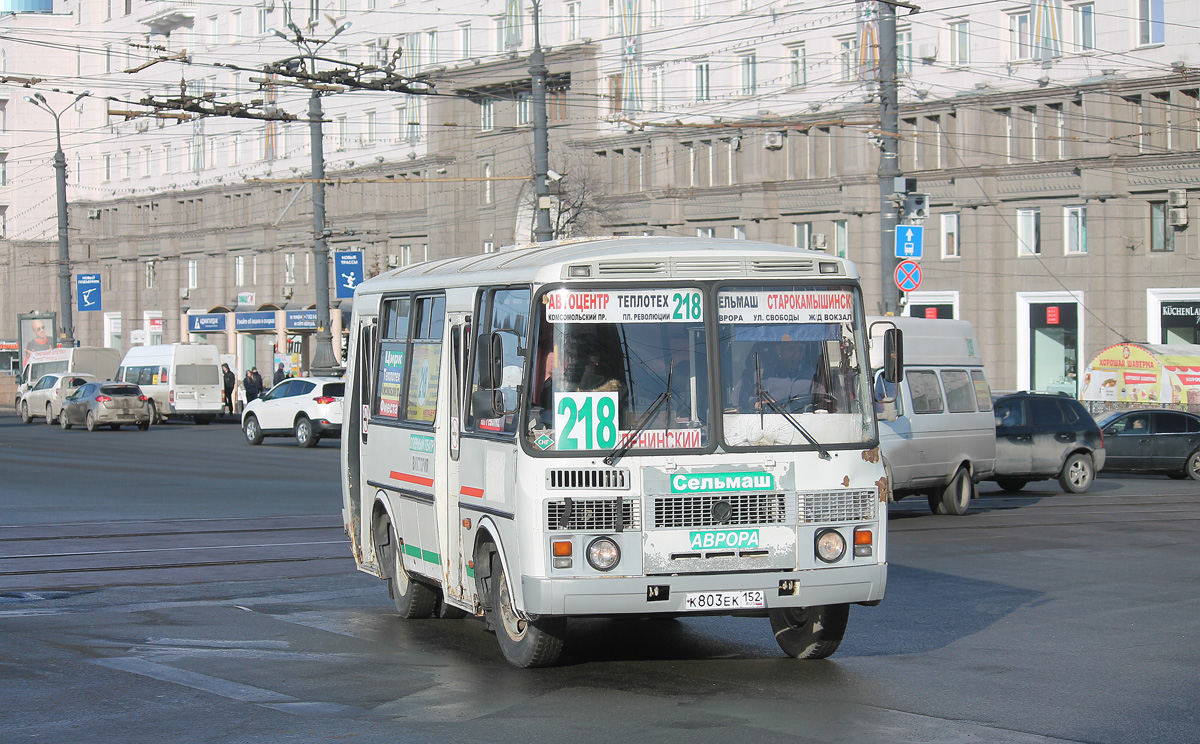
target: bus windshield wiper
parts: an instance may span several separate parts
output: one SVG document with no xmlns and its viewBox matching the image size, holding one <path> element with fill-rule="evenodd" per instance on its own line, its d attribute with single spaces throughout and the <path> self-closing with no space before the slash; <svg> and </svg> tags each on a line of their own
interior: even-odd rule
<svg viewBox="0 0 1200 744">
<path fill-rule="evenodd" d="M 759 400 L 760 425 L 765 427 L 765 414 L 763 410 L 764 404 L 774 412 L 779 414 L 815 448 L 822 459 L 829 460 L 831 456 L 826 448 L 812 436 L 793 416 L 782 408 L 775 399 L 762 385 L 761 369 L 757 352 L 755 356 L 756 370 L 756 394 Z"/>
<path fill-rule="evenodd" d="M 664 404 L 669 404 L 672 394 L 673 364 L 668 373 L 667 388 L 655 398 L 651 406 L 632 432 L 602 460 L 605 464 L 612 466 L 629 451 L 641 433 L 647 429 L 654 416 Z"/>
</svg>

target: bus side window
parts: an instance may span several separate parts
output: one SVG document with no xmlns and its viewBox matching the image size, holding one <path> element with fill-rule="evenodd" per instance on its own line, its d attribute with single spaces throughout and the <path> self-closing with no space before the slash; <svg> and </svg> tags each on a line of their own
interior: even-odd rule
<svg viewBox="0 0 1200 744">
<path fill-rule="evenodd" d="M 405 420 L 430 424 L 434 422 L 440 385 L 440 375 L 445 317 L 445 297 L 440 295 L 419 297 L 414 302 L 415 319 L 410 347 L 410 354 L 406 364 L 408 370 L 405 403 Z"/>
<path fill-rule="evenodd" d="M 379 330 L 378 356 L 374 357 L 371 351 L 367 350 L 364 362 L 376 365 L 377 373 L 374 379 L 377 389 L 372 410 L 374 416 L 395 421 L 400 419 L 400 409 L 408 358 L 408 340 L 410 328 L 411 300 L 408 296 L 388 298 L 384 302 L 380 317 L 384 325 Z"/>
<path fill-rule="evenodd" d="M 477 315 L 479 332 L 473 351 L 475 361 L 471 389 L 472 396 L 482 390 L 499 389 L 503 392 L 506 409 L 513 410 L 518 408 L 519 392 L 523 386 L 524 368 L 524 353 L 526 349 L 530 307 L 530 289 L 526 286 L 487 290 L 483 295 Z M 516 432 L 517 414 L 512 414 L 496 419 L 477 418 L 472 410 L 467 419 L 469 428 L 484 432 L 511 433 Z M 491 381 L 488 360 L 491 334 L 496 331 L 508 331 L 504 346 L 505 352 L 500 379 Z"/>
</svg>

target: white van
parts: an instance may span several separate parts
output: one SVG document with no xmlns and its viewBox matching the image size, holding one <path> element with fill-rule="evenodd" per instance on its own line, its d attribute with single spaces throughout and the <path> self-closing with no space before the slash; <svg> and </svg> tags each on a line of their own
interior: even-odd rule
<svg viewBox="0 0 1200 744">
<path fill-rule="evenodd" d="M 880 372 L 875 372 L 875 392 L 881 449 L 892 479 L 893 500 L 924 493 L 934 514 L 964 515 L 977 494 L 976 484 L 994 473 L 996 453 L 996 436 L 990 389 L 973 327 L 968 321 L 897 317 L 871 317 L 872 369 L 882 369 L 883 331 L 893 325 L 903 332 L 904 378 L 898 386 L 885 383 Z"/>
<path fill-rule="evenodd" d="M 44 375 L 53 373 L 72 374 L 90 374 L 98 380 L 114 379 L 121 357 L 119 349 L 100 347 L 65 347 L 32 352 L 25 361 L 18 376 L 15 403 L 18 410 L 22 396 L 30 390 Z"/>
<path fill-rule="evenodd" d="M 122 361 L 117 379 L 139 385 L 145 395 L 151 399 L 152 420 L 156 423 L 170 417 L 191 416 L 197 424 L 206 424 L 223 411 L 223 384 L 219 353 L 215 346 L 207 344 L 176 343 L 167 345 L 135 346 L 129 350 Z"/>
</svg>

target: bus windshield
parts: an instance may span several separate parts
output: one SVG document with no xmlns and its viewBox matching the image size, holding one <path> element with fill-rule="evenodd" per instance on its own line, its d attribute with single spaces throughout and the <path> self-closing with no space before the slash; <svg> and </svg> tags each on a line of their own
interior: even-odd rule
<svg viewBox="0 0 1200 744">
<path fill-rule="evenodd" d="M 535 350 L 533 386 L 529 400 L 527 440 L 538 451 L 607 452 L 628 443 L 636 450 L 691 450 L 707 448 L 710 435 L 708 353 L 704 322 L 705 294 L 698 288 L 597 290 L 557 289 L 544 295 L 539 311 Z"/>
<path fill-rule="evenodd" d="M 863 404 L 871 400 L 866 363 L 866 349 L 858 316 L 858 292 L 850 287 L 810 286 L 724 287 L 717 292 L 723 440 L 727 447 L 813 446 L 813 439 L 824 447 L 870 441 L 874 436 L 873 418 Z"/>
</svg>

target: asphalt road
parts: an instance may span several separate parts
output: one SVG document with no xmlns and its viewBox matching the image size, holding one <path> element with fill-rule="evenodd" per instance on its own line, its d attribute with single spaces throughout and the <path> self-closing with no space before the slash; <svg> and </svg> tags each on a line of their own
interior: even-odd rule
<svg viewBox="0 0 1200 744">
<path fill-rule="evenodd" d="M 1196 742 L 1200 728 L 1200 486 L 1187 480 L 1101 477 L 1089 493 L 1073 497 L 1033 484 L 1018 497 L 1003 497 L 989 487 L 966 518 L 930 516 L 922 498 L 893 506 L 888 597 L 876 608 L 854 607 L 842 649 L 828 661 L 800 662 L 783 657 L 762 618 L 692 618 L 664 621 L 580 621 L 572 623 L 562 666 L 528 672 L 509 667 L 479 620 L 400 621 L 382 582 L 354 571 L 340 524 L 336 443 L 304 451 L 284 439 L 249 448 L 232 424 L 171 424 L 148 431 L 67 431 L 0 416 L 0 740 L 106 742 L 522 741 L 789 742 Z"/>
</svg>

